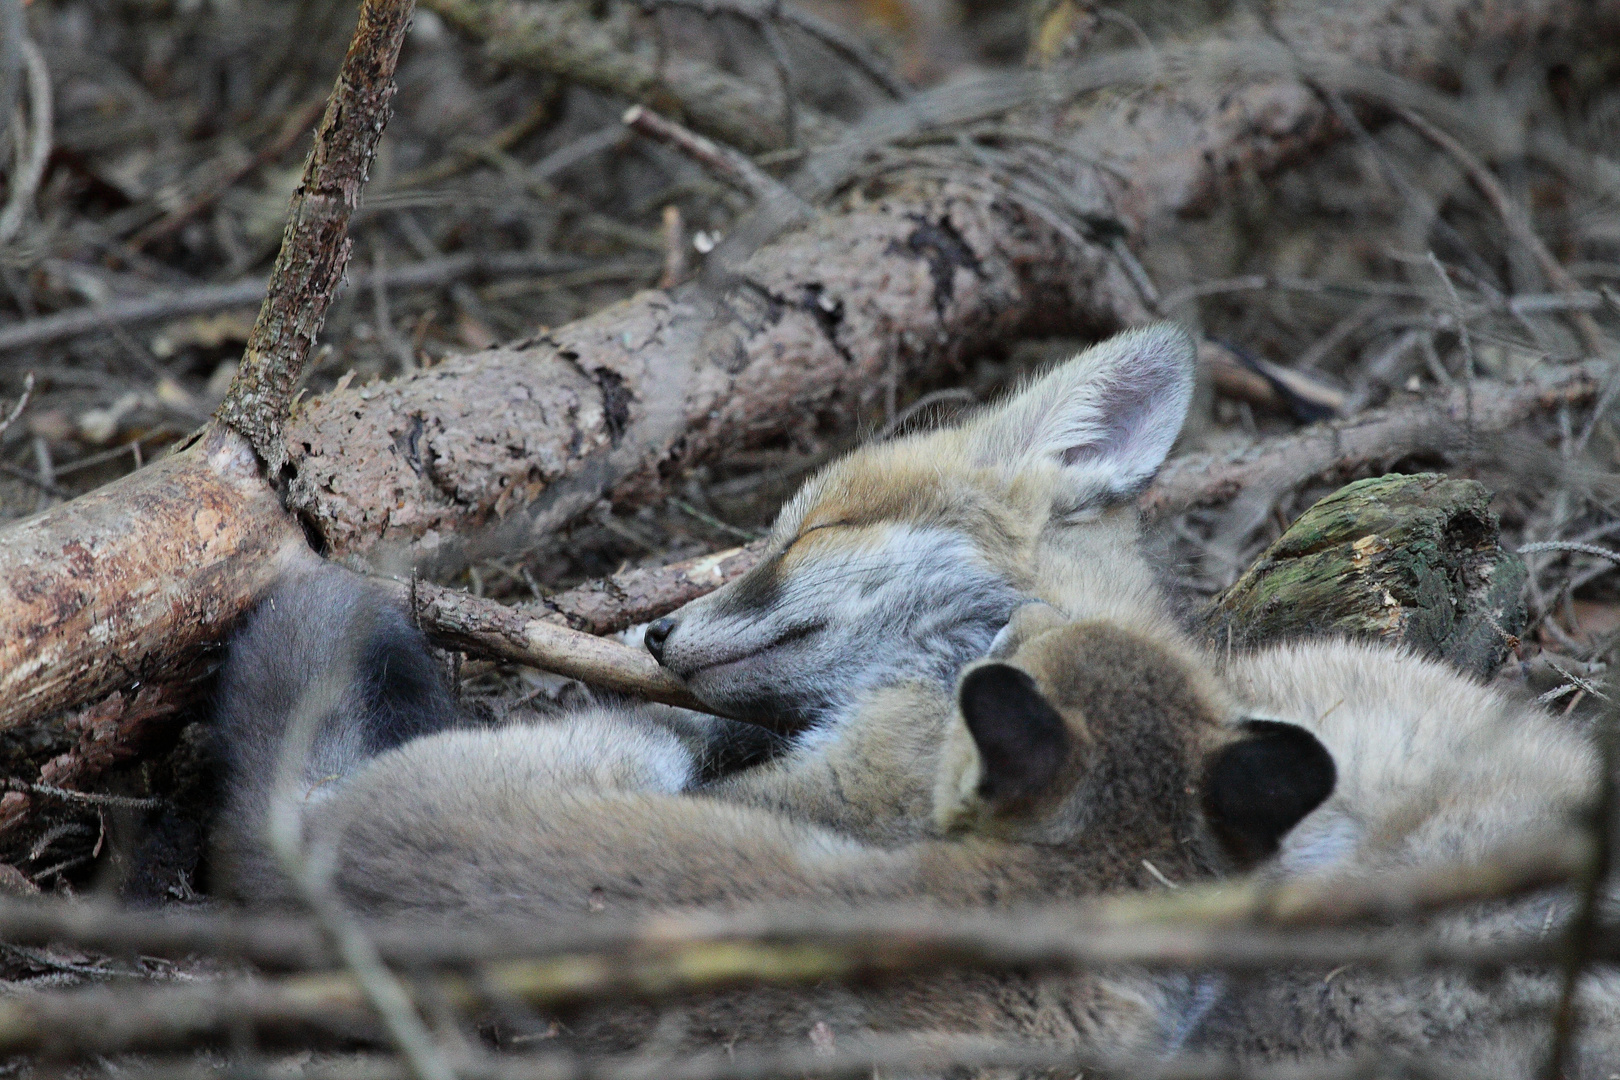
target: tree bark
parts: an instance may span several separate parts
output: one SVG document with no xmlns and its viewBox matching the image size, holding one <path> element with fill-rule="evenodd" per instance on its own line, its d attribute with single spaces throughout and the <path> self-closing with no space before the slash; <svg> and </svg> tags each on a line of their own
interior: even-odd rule
<svg viewBox="0 0 1620 1080">
<path fill-rule="evenodd" d="M 1490 493 L 1478 482 L 1422 474 L 1385 476 L 1352 483 L 1313 505 L 1213 604 L 1205 617 L 1206 632 L 1218 647 L 1227 642 L 1240 647 L 1304 637 L 1343 636 L 1404 644 L 1482 678 L 1491 676 L 1517 641 L 1527 617 L 1522 592 L 1527 570 L 1519 556 L 1500 548 L 1498 519 L 1489 509 Z"/>
<path fill-rule="evenodd" d="M 183 675 L 293 559 L 312 558 L 304 535 L 264 481 L 252 449 L 239 435 L 216 428 L 193 447 L 5 531 L 0 555 L 0 728 L 56 714 L 121 688 L 173 680 Z"/>
<path fill-rule="evenodd" d="M 214 419 L 246 436 L 274 478 L 288 462 L 281 428 L 309 352 L 325 320 L 327 309 L 347 264 L 351 247 L 347 228 L 390 113 L 395 71 L 415 0 L 366 0 L 360 7 L 358 23 L 291 203 L 282 242 L 268 287 L 235 376 Z"/>
</svg>

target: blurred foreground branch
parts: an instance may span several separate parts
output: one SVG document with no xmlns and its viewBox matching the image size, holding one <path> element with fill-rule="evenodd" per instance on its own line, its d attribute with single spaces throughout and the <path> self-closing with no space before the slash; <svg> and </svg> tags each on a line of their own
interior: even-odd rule
<svg viewBox="0 0 1620 1080">
<path fill-rule="evenodd" d="M 1533 933 L 1513 942 L 1459 943 L 1421 931 L 1339 929 L 1365 920 L 1394 921 L 1484 899 L 1516 896 L 1570 881 L 1589 863 L 1593 844 L 1585 835 L 1569 835 L 1529 848 L 1504 849 L 1492 860 L 1387 874 L 1373 880 L 1306 879 L 1282 883 L 1253 880 L 1024 910 L 932 912 L 913 907 L 748 909 L 732 912 L 678 912 L 633 921 L 457 931 L 457 927 L 378 924 L 370 929 L 380 956 L 407 965 L 482 963 L 475 976 L 449 970 L 436 976 L 431 998 L 460 1012 L 480 1012 L 493 992 L 540 1006 L 698 993 L 740 984 L 854 983 L 952 969 L 1067 973 L 1126 963 L 1169 969 L 1269 970 L 1279 966 L 1330 968 L 1346 963 L 1400 973 L 1450 966 L 1489 972 L 1513 965 L 1552 965 L 1562 954 L 1562 941 Z M 376 1038 L 361 989 L 349 974 L 327 971 L 286 977 L 183 985 L 154 985 L 36 994 L 0 1001 L 0 1050 L 72 1055 L 209 1043 L 247 1024 L 263 1038 Z M 140 952 L 210 948 L 283 962 L 330 961 L 307 924 L 229 917 L 119 914 L 103 919 L 10 902 L 0 905 L 0 935 L 8 940 L 57 939 Z M 1602 963 L 1620 958 L 1620 937 L 1607 927 L 1595 936 L 1590 956 Z"/>
</svg>

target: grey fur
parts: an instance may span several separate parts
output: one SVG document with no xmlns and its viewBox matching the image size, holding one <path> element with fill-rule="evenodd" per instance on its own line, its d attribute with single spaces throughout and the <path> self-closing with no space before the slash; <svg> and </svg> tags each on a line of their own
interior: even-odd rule
<svg viewBox="0 0 1620 1080">
<path fill-rule="evenodd" d="M 215 850 L 222 878 L 245 899 L 260 896 L 280 878 L 268 863 L 261 836 L 284 737 L 297 711 L 325 698 L 336 702 L 318 721 L 312 746 L 299 779 L 303 797 L 312 803 L 321 801 L 375 754 L 453 725 L 457 717 L 442 674 L 421 633 L 381 591 L 361 577 L 334 565 L 284 576 L 260 604 L 234 637 L 217 696 L 216 732 L 226 766 L 225 805 Z"/>
</svg>

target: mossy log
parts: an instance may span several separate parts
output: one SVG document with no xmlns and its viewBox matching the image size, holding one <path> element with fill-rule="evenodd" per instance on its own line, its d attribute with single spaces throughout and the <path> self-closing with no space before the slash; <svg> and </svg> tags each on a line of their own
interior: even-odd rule
<svg viewBox="0 0 1620 1080">
<path fill-rule="evenodd" d="M 1313 505 L 1207 611 L 1206 630 L 1219 645 L 1229 640 L 1237 647 L 1304 637 L 1346 635 L 1401 643 L 1484 678 L 1493 673 L 1516 643 L 1526 617 L 1521 591 L 1527 573 L 1520 557 L 1500 547 L 1498 518 L 1489 510 L 1490 492 L 1477 482 L 1431 474 L 1391 475 L 1351 483 Z"/>
</svg>

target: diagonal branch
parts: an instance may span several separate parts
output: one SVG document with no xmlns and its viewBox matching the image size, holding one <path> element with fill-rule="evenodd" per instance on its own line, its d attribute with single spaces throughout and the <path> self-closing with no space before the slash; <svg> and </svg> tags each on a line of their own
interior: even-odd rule
<svg viewBox="0 0 1620 1080">
<path fill-rule="evenodd" d="M 282 245 L 271 274 L 268 293 L 249 338 L 237 373 L 216 414 L 216 421 L 246 437 L 273 476 L 279 474 L 288 460 L 281 434 L 295 388 L 348 261 L 351 245 L 347 231 L 388 117 L 395 88 L 394 73 L 414 5 L 410 0 L 373 0 L 361 6 L 359 22 L 289 209 Z"/>
</svg>

